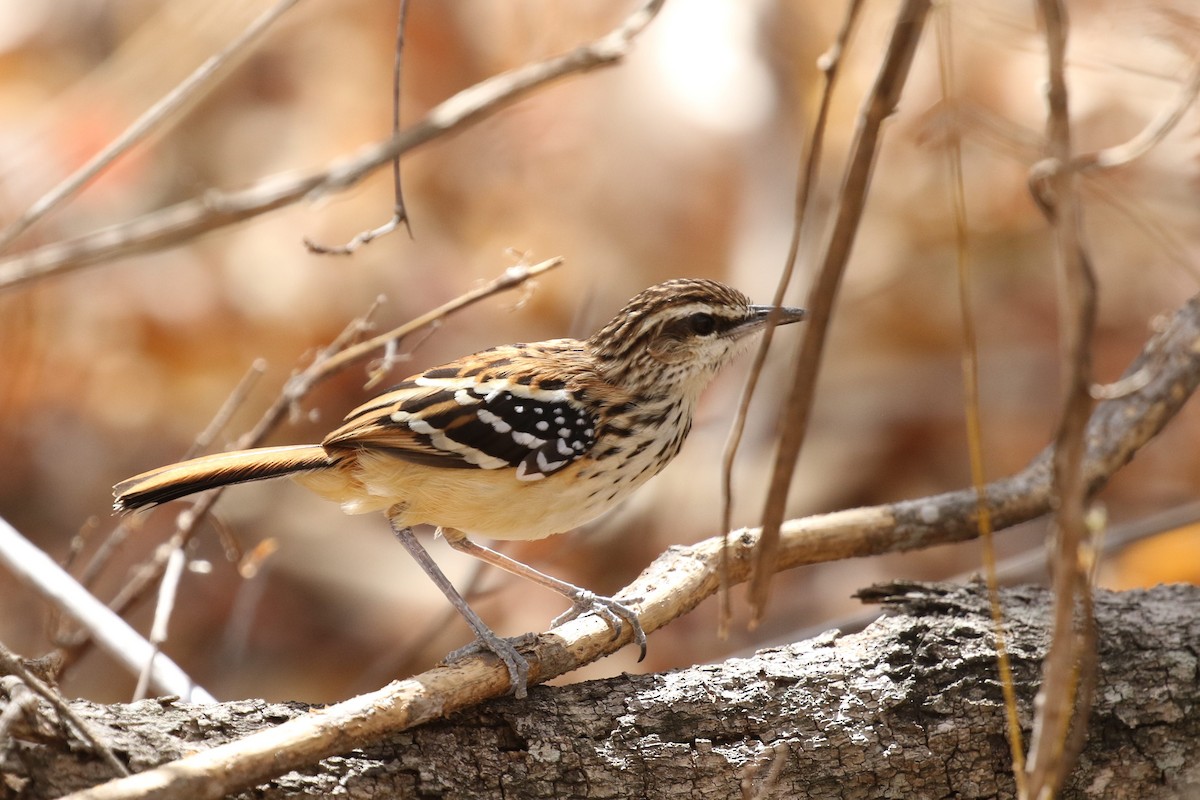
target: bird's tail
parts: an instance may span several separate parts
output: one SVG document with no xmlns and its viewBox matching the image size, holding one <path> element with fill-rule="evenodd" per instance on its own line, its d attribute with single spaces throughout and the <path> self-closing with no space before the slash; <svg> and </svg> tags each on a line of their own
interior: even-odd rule
<svg viewBox="0 0 1200 800">
<path fill-rule="evenodd" d="M 151 470 L 118 483 L 114 488 L 114 510 L 123 512 L 162 503 L 215 487 L 282 476 L 293 473 L 320 469 L 333 465 L 334 461 L 319 444 L 260 448 L 209 455 Z"/>
</svg>

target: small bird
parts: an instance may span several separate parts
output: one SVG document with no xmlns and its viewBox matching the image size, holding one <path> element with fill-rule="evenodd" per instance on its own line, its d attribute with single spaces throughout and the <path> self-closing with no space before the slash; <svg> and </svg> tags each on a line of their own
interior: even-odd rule
<svg viewBox="0 0 1200 800">
<path fill-rule="evenodd" d="M 636 295 L 610 322 L 586 340 L 562 339 L 495 347 L 416 374 L 354 410 L 318 445 L 267 447 L 210 455 L 148 471 L 114 486 L 114 510 L 122 512 L 162 503 L 214 487 L 287 475 L 323 497 L 339 503 L 347 514 L 384 511 L 396 536 L 470 624 L 481 647 L 494 653 L 506 664 L 516 696 L 525 695 L 529 665 L 510 642 L 497 636 L 470 608 L 413 535 L 413 525 L 435 525 L 454 548 L 563 594 L 573 605 L 554 625 L 593 611 L 604 617 L 617 638 L 627 622 L 644 658 L 646 640 L 636 612 L 627 605 L 556 579 L 466 538 L 468 533 L 501 540 L 529 540 L 567 531 L 599 517 L 664 468 L 677 455 L 690 429 L 697 399 L 719 369 L 747 346 L 750 334 L 764 329 L 773 313 L 778 325 L 802 321 L 803 309 L 754 305 L 740 292 L 713 280 L 675 279 L 649 288 Z"/>
</svg>

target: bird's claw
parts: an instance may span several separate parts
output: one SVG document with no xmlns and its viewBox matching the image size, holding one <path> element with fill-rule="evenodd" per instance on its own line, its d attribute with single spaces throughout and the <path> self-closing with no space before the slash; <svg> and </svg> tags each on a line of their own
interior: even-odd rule
<svg viewBox="0 0 1200 800">
<path fill-rule="evenodd" d="M 612 640 L 617 639 L 621 635 L 624 625 L 628 624 L 632 631 L 634 643 L 639 647 L 639 662 L 645 658 L 647 649 L 647 638 L 637 613 L 631 606 L 610 597 L 598 595 L 590 591 L 581 589 L 578 593 L 572 596 L 572 607 L 552 621 L 551 627 L 556 627 L 586 614 L 593 613 L 602 618 L 612 629 Z M 636 598 L 631 602 L 639 602 Z"/>
<path fill-rule="evenodd" d="M 451 652 L 443 659 L 443 663 L 449 664 L 467 657 L 478 655 L 484 651 L 492 653 L 503 662 L 508 670 L 513 693 L 517 699 L 523 699 L 527 694 L 530 667 L 526 658 L 519 652 L 518 647 L 528 646 L 536 640 L 536 634 L 526 634 L 508 639 L 493 635 L 489 637 L 479 636 L 468 644 Z"/>
</svg>

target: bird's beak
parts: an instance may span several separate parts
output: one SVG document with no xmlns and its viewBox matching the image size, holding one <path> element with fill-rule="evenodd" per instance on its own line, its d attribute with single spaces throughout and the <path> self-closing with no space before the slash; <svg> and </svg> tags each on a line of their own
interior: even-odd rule
<svg viewBox="0 0 1200 800">
<path fill-rule="evenodd" d="M 766 327 L 773 314 L 777 326 L 795 323 L 803 320 L 806 316 L 806 312 L 803 308 L 789 307 L 777 307 L 769 305 L 753 305 L 749 307 L 747 316 L 744 322 L 731 331 L 736 339 L 759 331 Z"/>
</svg>

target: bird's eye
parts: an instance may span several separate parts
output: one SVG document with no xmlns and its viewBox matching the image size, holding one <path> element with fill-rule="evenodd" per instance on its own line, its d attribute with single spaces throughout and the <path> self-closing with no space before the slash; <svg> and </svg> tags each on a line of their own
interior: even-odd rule
<svg viewBox="0 0 1200 800">
<path fill-rule="evenodd" d="M 716 330 L 716 319 L 710 314 L 702 312 L 698 312 L 691 315 L 688 319 L 688 324 L 692 332 L 697 335 L 704 336 L 711 334 Z"/>
</svg>

